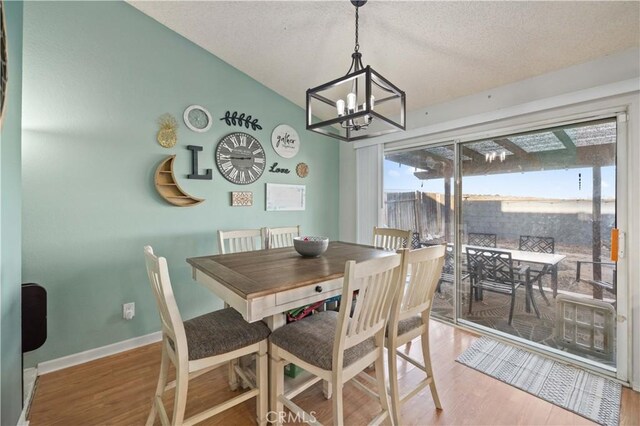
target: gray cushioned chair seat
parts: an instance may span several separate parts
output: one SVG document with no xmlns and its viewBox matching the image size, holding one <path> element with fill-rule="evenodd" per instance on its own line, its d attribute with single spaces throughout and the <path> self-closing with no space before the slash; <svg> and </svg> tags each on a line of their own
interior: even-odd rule
<svg viewBox="0 0 640 426">
<path fill-rule="evenodd" d="M 234 308 L 225 308 L 185 321 L 184 325 L 187 341 L 190 361 L 225 353 L 245 347 L 265 339 L 270 335 L 270 329 L 261 321 L 249 324 Z"/>
<path fill-rule="evenodd" d="M 404 319 L 398 322 L 398 337 L 408 332 L 421 326 L 422 324 L 422 318 L 419 316 L 415 316 Z M 387 329 L 387 336 L 388 334 L 388 327 Z"/>
<path fill-rule="evenodd" d="M 270 341 L 286 351 L 311 364 L 325 370 L 332 370 L 333 348 L 337 325 L 338 312 L 332 311 L 325 311 L 307 317 L 299 321 L 288 324 L 274 331 L 270 337 Z M 348 349 L 344 353 L 343 367 L 347 367 L 375 349 L 375 342 L 373 336 L 357 345 Z"/>
</svg>

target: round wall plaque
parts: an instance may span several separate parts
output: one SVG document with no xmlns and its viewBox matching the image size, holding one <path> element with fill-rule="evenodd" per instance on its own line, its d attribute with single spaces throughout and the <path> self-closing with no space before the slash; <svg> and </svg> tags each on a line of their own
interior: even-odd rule
<svg viewBox="0 0 640 426">
<path fill-rule="evenodd" d="M 305 163 L 298 163 L 296 167 L 296 172 L 299 177 L 303 178 L 307 177 L 309 172 L 309 168 L 307 164 Z"/>
<path fill-rule="evenodd" d="M 290 126 L 283 124 L 279 125 L 273 130 L 271 140 L 274 151 L 283 158 L 292 158 L 298 153 L 300 146 L 300 140 L 296 131 Z"/>
</svg>

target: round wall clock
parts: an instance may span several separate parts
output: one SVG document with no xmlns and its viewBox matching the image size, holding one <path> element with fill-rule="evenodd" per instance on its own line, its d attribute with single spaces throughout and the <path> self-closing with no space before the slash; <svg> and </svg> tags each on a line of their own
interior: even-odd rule
<svg viewBox="0 0 640 426">
<path fill-rule="evenodd" d="M 222 175 L 229 181 L 236 184 L 249 184 L 255 182 L 262 174 L 266 166 L 265 153 L 263 148 L 259 141 L 252 136 L 248 134 L 240 132 L 236 132 L 225 136 L 219 142 L 216 148 L 215 154 L 217 167 Z"/>
<path fill-rule="evenodd" d="M 198 132 L 205 132 L 211 128 L 212 124 L 212 117 L 210 113 L 203 107 L 198 105 L 191 105 L 185 109 L 183 117 L 185 123 L 187 127 L 193 131 Z"/>
<path fill-rule="evenodd" d="M 300 140 L 296 131 L 290 126 L 283 124 L 279 125 L 273 130 L 271 140 L 273 148 L 277 154 L 284 158 L 292 158 L 298 153 L 300 146 Z"/>
</svg>

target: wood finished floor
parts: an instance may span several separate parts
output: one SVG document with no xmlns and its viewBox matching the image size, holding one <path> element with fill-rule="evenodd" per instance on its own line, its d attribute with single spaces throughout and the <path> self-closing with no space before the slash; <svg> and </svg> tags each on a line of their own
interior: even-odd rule
<svg viewBox="0 0 640 426">
<path fill-rule="evenodd" d="M 434 408 L 428 388 L 409 401 L 402 409 L 403 424 L 410 425 L 571 425 L 594 424 L 586 419 L 460 364 L 454 359 L 478 337 L 469 333 L 432 320 L 431 331 L 431 347 L 435 378 L 444 410 L 439 411 Z M 156 383 L 160 360 L 160 344 L 153 344 L 144 347 L 77 366 L 40 376 L 29 416 L 30 426 L 51 425 L 142 425 L 146 421 Z M 196 378 L 190 383 L 187 416 L 238 394 L 228 390 L 225 367 Z M 345 425 L 366 425 L 378 412 L 380 406 L 352 384 L 345 386 Z M 331 424 L 331 402 L 323 398 L 321 384 L 317 384 L 294 399 L 303 409 L 316 411 L 316 417 L 324 424 Z M 255 398 L 210 419 L 202 425 L 253 425 L 255 417 Z M 640 393 L 623 388 L 620 425 L 640 425 Z M 406 362 L 399 360 L 401 391 L 421 380 L 422 374 Z M 410 349 L 413 356 L 420 356 L 420 345 L 414 342 Z M 173 391 L 165 399 L 170 403 Z"/>
</svg>

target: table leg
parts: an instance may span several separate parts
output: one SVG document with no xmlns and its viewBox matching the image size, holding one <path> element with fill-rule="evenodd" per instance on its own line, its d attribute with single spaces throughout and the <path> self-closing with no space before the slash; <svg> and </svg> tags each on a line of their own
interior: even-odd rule
<svg viewBox="0 0 640 426">
<path fill-rule="evenodd" d="M 551 272 L 553 296 L 553 298 L 556 298 L 558 289 L 558 270 L 557 265 L 553 265 L 552 268 Z"/>
<path fill-rule="evenodd" d="M 284 313 L 280 313 L 282 314 L 276 314 L 272 316 L 265 318 L 265 321 L 270 330 L 273 331 L 285 325 L 286 323 L 286 317 Z"/>
</svg>

